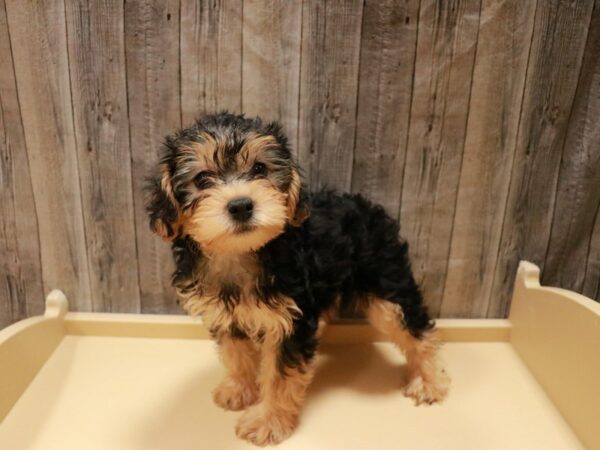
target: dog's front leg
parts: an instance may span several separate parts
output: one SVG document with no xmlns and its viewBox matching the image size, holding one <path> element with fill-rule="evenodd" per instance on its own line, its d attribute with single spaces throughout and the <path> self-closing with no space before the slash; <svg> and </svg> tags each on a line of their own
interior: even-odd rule
<svg viewBox="0 0 600 450">
<path fill-rule="evenodd" d="M 252 405 L 258 400 L 259 392 L 257 381 L 258 363 L 258 353 L 253 344 L 248 338 L 234 338 L 228 335 L 218 337 L 218 341 L 221 358 L 228 372 L 226 376 L 217 387 L 213 390 L 213 398 L 216 404 L 227 410 L 240 410 Z"/>
<path fill-rule="evenodd" d="M 298 355 L 299 363 L 293 367 L 285 365 L 281 357 L 283 351 L 282 344 L 275 342 L 265 342 L 261 349 L 261 362 L 259 379 L 260 391 L 260 402 L 249 409 L 240 417 L 236 429 L 236 433 L 239 437 L 261 446 L 279 443 L 291 435 L 297 423 L 299 413 L 306 393 L 306 389 L 310 382 L 314 372 L 313 363 Z"/>
</svg>

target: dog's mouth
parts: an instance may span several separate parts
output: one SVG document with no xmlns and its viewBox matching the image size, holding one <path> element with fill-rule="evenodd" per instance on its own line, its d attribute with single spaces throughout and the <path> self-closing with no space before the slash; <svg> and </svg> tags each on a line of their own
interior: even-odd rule
<svg viewBox="0 0 600 450">
<path fill-rule="evenodd" d="M 257 229 L 257 226 L 252 224 L 246 223 L 242 223 L 244 224 L 236 224 L 236 225 L 233 231 L 233 234 L 237 235 L 241 235 L 249 233 Z"/>
</svg>

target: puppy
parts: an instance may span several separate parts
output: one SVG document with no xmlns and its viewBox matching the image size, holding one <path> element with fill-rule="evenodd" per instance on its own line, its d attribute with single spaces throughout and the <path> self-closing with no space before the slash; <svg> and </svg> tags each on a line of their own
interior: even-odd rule
<svg viewBox="0 0 600 450">
<path fill-rule="evenodd" d="M 148 210 L 152 231 L 171 242 L 176 266 L 173 281 L 184 310 L 193 315 L 200 315 L 220 349 L 220 355 L 228 373 L 213 393 L 215 403 L 228 410 L 246 410 L 237 422 L 236 435 L 258 445 L 275 444 L 290 436 L 296 425 L 305 394 L 314 372 L 314 360 L 321 328 L 338 307 L 365 311 L 370 322 L 406 353 L 410 379 L 404 390 L 417 404 L 441 401 L 447 393 L 448 378 L 435 362 L 438 346 L 433 327 L 410 269 L 406 243 L 398 239 L 399 225 L 379 207 L 360 196 L 323 191 L 310 194 L 302 188 L 299 170 L 279 125 L 228 113 L 204 116 L 190 127 L 167 137 L 156 173 L 150 180 Z"/>
</svg>

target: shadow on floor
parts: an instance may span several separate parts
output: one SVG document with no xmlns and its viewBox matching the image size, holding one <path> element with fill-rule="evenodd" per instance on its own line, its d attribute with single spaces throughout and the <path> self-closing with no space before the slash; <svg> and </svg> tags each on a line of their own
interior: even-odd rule
<svg viewBox="0 0 600 450">
<path fill-rule="evenodd" d="M 197 373 L 185 380 L 173 395 L 143 418 L 137 418 L 137 423 L 132 425 L 128 448 L 139 450 L 167 449 L 172 450 L 199 448 L 209 444 L 214 448 L 240 449 L 255 448 L 235 437 L 234 428 L 239 413 L 223 411 L 212 403 L 211 391 L 216 385 L 224 373 L 223 369 L 215 364 L 210 364 Z M 403 384 L 406 372 L 399 356 L 392 357 L 376 345 L 368 344 L 361 345 L 325 346 L 320 351 L 315 378 L 309 389 L 306 404 L 311 403 L 332 389 L 348 389 L 358 391 L 367 395 L 385 395 L 399 390 Z"/>
</svg>

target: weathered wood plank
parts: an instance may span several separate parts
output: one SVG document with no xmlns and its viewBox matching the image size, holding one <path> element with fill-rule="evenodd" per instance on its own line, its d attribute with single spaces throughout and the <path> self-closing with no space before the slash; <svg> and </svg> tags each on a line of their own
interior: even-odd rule
<svg viewBox="0 0 600 450">
<path fill-rule="evenodd" d="M 181 63 L 181 95 L 182 121 L 184 125 L 190 123 L 203 113 L 226 109 L 235 112 L 241 112 L 242 84 L 242 0 L 217 0 L 205 1 L 181 0 L 181 26 L 180 41 Z"/>
<path fill-rule="evenodd" d="M 493 0 L 484 0 L 482 6 L 464 151 L 457 197 L 447 275 L 440 315 L 447 317 L 486 317 L 489 302 L 496 300 L 490 296 L 502 228 L 502 224 L 510 180 L 525 78 L 534 22 L 536 2 L 532 1 L 508 0 L 500 2 Z"/>
<path fill-rule="evenodd" d="M 73 124 L 66 39 L 65 16 L 62 2 L 33 3 L 8 0 L 6 6 L 20 104 L 39 229 L 43 284 L 46 293 L 53 288 L 61 288 L 68 296 L 72 309 L 87 310 L 91 309 L 91 297 L 87 257 Z"/>
<path fill-rule="evenodd" d="M 78 2 L 66 2 L 67 37 L 75 130 L 89 267 L 93 310 L 105 311 L 139 312 L 140 308 L 131 172 L 131 156 L 129 147 L 123 18 L 123 3 L 117 0 L 109 0 L 101 2 L 83 0 Z"/>
<path fill-rule="evenodd" d="M 422 0 L 420 9 L 414 82 L 407 153 L 404 174 L 400 220 L 404 236 L 410 244 L 410 252 L 414 262 L 413 267 L 431 311 L 436 317 L 439 313 L 446 274 L 452 228 L 467 120 L 472 74 L 479 21 L 480 1 L 475 0 L 440 2 L 432 0 Z"/>
<path fill-rule="evenodd" d="M 120 310 L 164 313 L 178 311 L 169 278 L 173 266 L 168 246 L 149 233 L 144 209 L 143 178 L 155 160 L 157 147 L 165 134 L 205 112 L 226 109 L 281 120 L 303 164 L 311 187 L 330 186 L 363 193 L 399 216 L 415 262 L 415 269 L 435 316 L 501 317 L 506 314 L 518 259 L 527 258 L 543 266 L 543 282 L 577 290 L 600 300 L 600 134 L 596 123 L 600 113 L 600 0 L 549 0 L 533 2 L 481 0 L 464 0 L 345 0 L 336 2 L 233 0 L 147 0 L 84 2 L 24 2 L 0 0 L 0 324 L 42 312 L 44 290 L 64 288 L 74 309 Z"/>
<path fill-rule="evenodd" d="M 4 66 L 0 71 L 0 257 L 0 329 L 15 321 L 30 315 L 39 314 L 43 311 L 44 297 L 43 293 L 38 226 L 21 115 L 17 96 L 7 18 L 4 0 L 0 0 L 0 59 Z"/>
<path fill-rule="evenodd" d="M 352 174 L 352 191 L 361 193 L 385 207 L 387 211 L 395 217 L 399 215 L 403 171 L 406 152 L 415 58 L 419 4 L 419 0 L 387 0 L 383 2 L 367 1 L 364 8 L 361 43 L 356 142 Z"/>
<path fill-rule="evenodd" d="M 492 291 L 493 301 L 488 310 L 488 317 L 504 317 L 508 311 L 514 277 L 519 259 L 525 259 L 540 265 L 543 273 L 546 253 L 548 248 L 561 157 L 567 126 L 579 75 L 593 3 L 588 1 L 574 2 L 564 0 L 538 1 L 530 59 L 525 86 L 524 98 L 518 134 L 507 208 L 505 214 L 499 254 L 495 270 Z"/>
<path fill-rule="evenodd" d="M 281 1 L 277 0 L 245 0 L 243 6 L 242 110 L 249 115 L 258 115 L 267 120 L 277 120 L 281 123 L 293 149 L 297 149 L 301 34 L 302 4 L 300 0 Z"/>
<path fill-rule="evenodd" d="M 180 127 L 180 92 L 179 75 L 180 71 L 179 52 L 179 0 L 162 1 L 156 0 L 136 0 L 125 3 L 125 38 L 131 147 L 133 185 L 141 303 L 142 312 L 156 313 L 179 312 L 180 310 L 175 301 L 176 295 L 170 281 L 173 265 L 170 246 L 150 232 L 144 207 L 145 203 L 144 187 L 145 181 L 157 159 L 159 147 L 165 135 Z"/>
<path fill-rule="evenodd" d="M 585 295 L 598 301 L 600 301 L 600 204 L 596 212 L 595 223 L 592 232 L 587 259 L 586 272 L 582 292 Z"/>
<path fill-rule="evenodd" d="M 300 80 L 300 103 L 298 151 L 298 158 L 305 174 L 307 182 L 312 189 L 327 186 L 347 191 L 351 189 L 351 176 L 356 125 L 356 114 L 361 28 L 363 2 L 359 0 L 347 0 L 336 2 L 322 2 L 313 0 L 303 2 L 301 71 Z"/>
<path fill-rule="evenodd" d="M 600 127 L 598 122 L 600 118 L 600 65 L 598 61 L 600 54 L 600 0 L 593 12 L 583 61 L 572 110 L 570 115 L 558 178 L 558 186 L 548 252 L 545 259 L 545 269 L 542 275 L 542 283 L 549 285 L 553 285 L 581 292 L 583 288 L 586 275 L 586 263 L 597 213 L 600 202 Z M 588 276 L 593 277 L 591 270 Z M 600 278 L 600 272 L 595 275 Z"/>
</svg>

